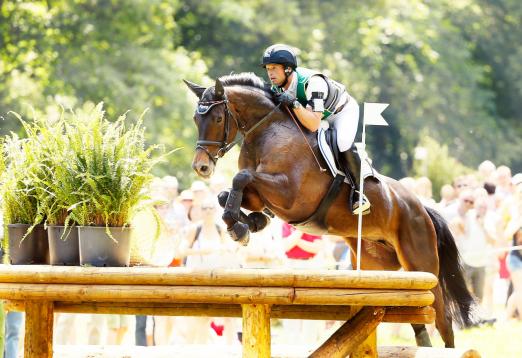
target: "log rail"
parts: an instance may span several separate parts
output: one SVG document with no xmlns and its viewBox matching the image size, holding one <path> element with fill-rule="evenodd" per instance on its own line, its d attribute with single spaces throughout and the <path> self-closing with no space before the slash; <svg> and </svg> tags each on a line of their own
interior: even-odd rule
<svg viewBox="0 0 522 358">
<path fill-rule="evenodd" d="M 0 299 L 6 300 L 11 310 L 26 310 L 25 357 L 52 358 L 52 319 L 54 312 L 216 316 L 243 317 L 243 357 L 270 357 L 270 318 L 331 319 L 348 321 L 314 353 L 312 357 L 345 357 L 348 353 L 357 356 L 358 350 L 363 349 L 366 356 L 377 356 L 375 329 L 380 322 L 400 322 L 423 323 L 433 322 L 434 312 L 430 305 L 433 301 L 431 290 L 437 283 L 436 277 L 430 273 L 414 272 L 306 270 L 260 269 L 233 269 L 199 270 L 183 268 L 162 268 L 148 267 L 114 268 L 40 266 L 16 266 L 0 265 Z"/>
</svg>

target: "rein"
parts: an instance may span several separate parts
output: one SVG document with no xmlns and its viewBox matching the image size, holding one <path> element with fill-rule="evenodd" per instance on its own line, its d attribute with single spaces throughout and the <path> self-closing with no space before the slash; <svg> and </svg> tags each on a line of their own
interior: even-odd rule
<svg viewBox="0 0 522 358">
<path fill-rule="evenodd" d="M 227 143 L 230 131 L 230 117 L 234 119 L 238 129 L 244 129 L 245 125 L 240 125 L 235 116 L 233 115 L 228 106 L 228 100 L 225 96 L 225 99 L 218 101 L 202 101 L 198 102 L 197 113 L 200 114 L 207 114 L 215 105 L 224 104 L 225 108 L 225 124 L 224 137 L 222 141 L 198 140 L 196 143 L 196 150 L 200 149 L 206 152 L 209 157 L 213 162 L 216 165 L 217 160 L 225 155 L 232 147 L 240 142 L 244 139 L 257 128 L 269 119 L 272 113 L 273 113 L 280 107 L 280 103 L 276 106 L 253 126 L 243 134 L 243 138 L 239 138 L 229 143 Z M 219 148 L 215 156 L 211 154 L 207 147 L 212 145 L 219 146 Z"/>
<path fill-rule="evenodd" d="M 289 109 L 288 107 L 285 107 L 288 113 L 300 131 L 302 135 L 316 162 L 321 172 L 325 172 L 326 170 L 321 165 L 311 146 L 308 141 L 302 129 L 297 122 L 297 121 L 292 113 Z"/>
</svg>

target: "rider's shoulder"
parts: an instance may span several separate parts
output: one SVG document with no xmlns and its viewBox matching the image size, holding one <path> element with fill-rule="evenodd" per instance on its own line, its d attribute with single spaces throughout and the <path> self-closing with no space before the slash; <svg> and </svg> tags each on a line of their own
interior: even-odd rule
<svg viewBox="0 0 522 358">
<path fill-rule="evenodd" d="M 309 78 L 308 82 L 307 91 L 318 92 L 322 92 L 326 93 L 328 90 L 328 86 L 327 82 L 323 76 L 318 75 L 314 75 Z"/>
</svg>

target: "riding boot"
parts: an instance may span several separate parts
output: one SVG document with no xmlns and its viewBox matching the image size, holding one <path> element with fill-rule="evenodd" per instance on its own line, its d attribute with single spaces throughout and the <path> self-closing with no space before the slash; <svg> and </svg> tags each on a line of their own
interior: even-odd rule
<svg viewBox="0 0 522 358">
<path fill-rule="evenodd" d="M 354 185 L 350 199 L 353 214 L 358 215 L 362 211 L 363 215 L 370 213 L 370 207 L 371 205 L 367 197 L 363 194 L 362 205 L 359 209 L 360 178 L 361 162 L 358 152 L 356 148 L 353 144 L 350 149 L 342 153 L 344 158 L 346 167 L 345 166 L 346 175 L 351 177 Z"/>
</svg>

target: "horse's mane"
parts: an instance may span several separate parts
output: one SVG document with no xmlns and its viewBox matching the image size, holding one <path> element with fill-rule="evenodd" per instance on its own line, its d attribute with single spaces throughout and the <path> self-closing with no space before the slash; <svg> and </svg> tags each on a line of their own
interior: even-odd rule
<svg viewBox="0 0 522 358">
<path fill-rule="evenodd" d="M 257 89 L 261 90 L 264 95 L 269 98 L 272 98 L 272 93 L 270 89 L 270 85 L 266 83 L 258 76 L 251 72 L 245 72 L 243 73 L 233 74 L 220 77 L 219 79 L 224 86 L 243 86 Z"/>
</svg>

